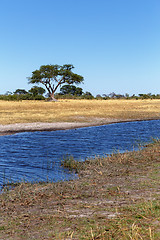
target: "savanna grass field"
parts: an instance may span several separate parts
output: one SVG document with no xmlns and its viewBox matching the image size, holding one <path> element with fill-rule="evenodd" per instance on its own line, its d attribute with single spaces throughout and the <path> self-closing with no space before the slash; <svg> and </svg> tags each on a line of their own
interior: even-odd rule
<svg viewBox="0 0 160 240">
<path fill-rule="evenodd" d="M 0 101 L 0 124 L 24 123 L 41 122 L 85 122 L 97 120 L 120 120 L 127 120 L 160 119 L 160 100 L 150 100 L 123 100 L 60 100 L 57 102 L 35 101 Z"/>
<path fill-rule="evenodd" d="M 104 240 L 160 240 L 160 141 L 153 138 L 153 142 L 146 145 L 139 146 L 139 150 L 130 152 L 121 153 L 117 152 L 102 157 L 96 156 L 93 160 L 89 157 L 83 162 L 77 162 L 71 157 L 62 161 L 62 166 L 74 171 L 78 174 L 78 179 L 63 182 L 51 183 L 36 183 L 34 184 L 21 182 L 14 185 L 11 189 L 6 185 L 2 190 L 0 196 L 0 239 L 15 240 L 28 239 L 71 240 L 69 239 L 80 240 L 84 239 L 91 240 L 99 239 Z M 124 121 L 137 120 L 160 119 L 160 100 L 60 100 L 57 102 L 33 101 L 10 102 L 4 101 L 0 101 L 0 124 L 43 122 L 86 122 L 102 124 L 108 121 Z"/>
</svg>

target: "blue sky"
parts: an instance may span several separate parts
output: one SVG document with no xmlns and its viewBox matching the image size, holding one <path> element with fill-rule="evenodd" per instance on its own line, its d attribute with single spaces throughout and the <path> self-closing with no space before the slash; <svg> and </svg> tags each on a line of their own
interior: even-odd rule
<svg viewBox="0 0 160 240">
<path fill-rule="evenodd" d="M 57 64 L 61 65 L 69 63 L 73 64 L 75 68 L 74 71 L 84 77 L 84 84 L 80 86 L 86 91 L 90 91 L 93 95 L 100 94 L 107 94 L 113 92 L 123 94 L 127 93 L 131 94 L 146 93 L 160 93 L 160 0 L 53 0 L 1 0 L 0 5 L 0 64 L 1 68 L 0 73 L 0 93 L 2 94 L 9 90 L 12 92 L 19 88 L 29 90 L 32 86 L 28 84 L 27 77 L 31 76 L 32 72 L 37 69 L 42 65 L 49 64 Z"/>
</svg>

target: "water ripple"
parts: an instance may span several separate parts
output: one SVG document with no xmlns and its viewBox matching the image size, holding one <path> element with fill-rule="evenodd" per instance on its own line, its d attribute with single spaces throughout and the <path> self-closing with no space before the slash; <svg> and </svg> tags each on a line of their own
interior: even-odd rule
<svg viewBox="0 0 160 240">
<path fill-rule="evenodd" d="M 153 120 L 149 121 L 141 121 L 124 123 L 120 123 L 102 126 L 82 128 L 77 129 L 46 132 L 30 132 L 20 133 L 9 136 L 0 136 L 0 184 L 2 184 L 6 181 L 20 181 L 24 179 L 27 181 L 44 181 L 49 180 L 53 181 L 68 180 L 76 176 L 60 166 L 60 162 L 64 155 L 73 155 L 76 159 L 83 160 L 89 156 L 109 154 L 117 149 L 123 152 L 127 150 L 131 151 L 137 142 L 147 142 L 151 140 L 151 137 L 156 138 L 160 138 L 160 120 Z"/>
</svg>

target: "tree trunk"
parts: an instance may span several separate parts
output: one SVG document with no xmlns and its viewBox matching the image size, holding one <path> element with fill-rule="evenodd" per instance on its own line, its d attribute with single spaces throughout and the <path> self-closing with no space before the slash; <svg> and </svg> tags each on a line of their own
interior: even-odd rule
<svg viewBox="0 0 160 240">
<path fill-rule="evenodd" d="M 54 94 L 54 92 L 50 94 L 50 101 L 57 101 L 59 100 L 55 99 Z"/>
</svg>

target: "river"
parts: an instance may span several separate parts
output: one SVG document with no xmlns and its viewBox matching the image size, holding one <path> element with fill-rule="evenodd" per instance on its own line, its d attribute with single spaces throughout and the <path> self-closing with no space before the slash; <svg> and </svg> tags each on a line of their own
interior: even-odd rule
<svg viewBox="0 0 160 240">
<path fill-rule="evenodd" d="M 12 135 L 0 137 L 0 185 L 10 182 L 25 181 L 33 182 L 38 181 L 56 181 L 67 180 L 75 178 L 75 174 L 60 166 L 61 160 L 67 155 L 72 155 L 78 160 L 84 160 L 88 157 L 93 157 L 96 155 L 104 156 L 106 154 L 110 154 L 114 151 L 120 150 L 120 152 L 136 150 L 138 149 L 138 143 L 142 143 L 151 141 L 151 138 L 160 138 L 160 120 L 152 120 L 148 121 L 141 121 L 118 123 L 102 126 L 81 128 L 69 130 L 65 130 L 46 132 L 31 132 L 19 133 Z"/>
</svg>

